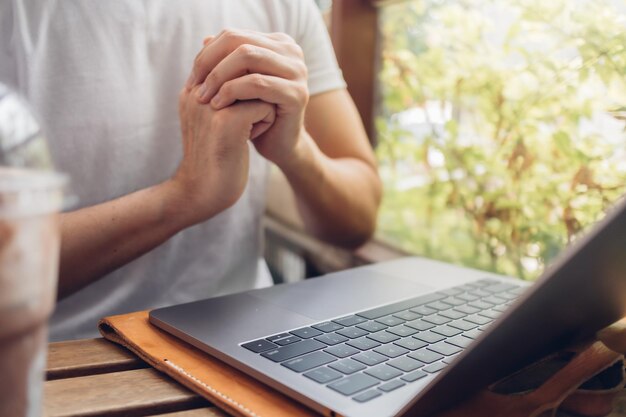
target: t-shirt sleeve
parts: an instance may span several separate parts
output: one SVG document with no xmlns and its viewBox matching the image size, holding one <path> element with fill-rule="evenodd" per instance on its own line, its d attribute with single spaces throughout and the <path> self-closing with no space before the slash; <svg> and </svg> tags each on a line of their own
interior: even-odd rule
<svg viewBox="0 0 626 417">
<path fill-rule="evenodd" d="M 308 71 L 308 86 L 310 95 L 313 95 L 336 89 L 345 88 L 346 84 L 339 68 L 328 32 L 319 9 L 313 0 L 298 0 L 293 3 L 298 3 L 297 12 L 297 31 L 295 39 L 303 50 Z"/>
</svg>

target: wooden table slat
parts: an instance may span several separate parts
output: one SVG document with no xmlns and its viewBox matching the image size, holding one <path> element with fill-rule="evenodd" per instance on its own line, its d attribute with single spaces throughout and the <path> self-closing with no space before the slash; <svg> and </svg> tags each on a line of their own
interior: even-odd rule
<svg viewBox="0 0 626 417">
<path fill-rule="evenodd" d="M 210 407 L 206 408 L 203 408 L 191 410 L 172 413 L 163 414 L 159 414 L 158 417 L 229 417 L 229 415 L 215 407 Z"/>
<path fill-rule="evenodd" d="M 122 371 L 149 367 L 146 363 L 127 350 L 104 339 L 87 339 L 73 341 L 53 343 L 49 344 L 46 374 L 46 379 L 50 380 Z"/>
<path fill-rule="evenodd" d="M 48 417 L 139 415 L 146 415 L 185 410 L 201 407 L 206 407 L 210 405 L 206 400 L 175 382 L 170 378 L 152 369 L 139 369 L 129 371 L 110 373 L 49 381 L 44 384 L 45 404 L 44 406 Z"/>
</svg>

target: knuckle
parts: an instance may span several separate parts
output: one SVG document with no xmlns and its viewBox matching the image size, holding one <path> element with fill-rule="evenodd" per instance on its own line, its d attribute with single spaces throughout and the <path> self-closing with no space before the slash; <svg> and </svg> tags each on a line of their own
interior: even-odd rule
<svg viewBox="0 0 626 417">
<path fill-rule="evenodd" d="M 202 64 L 204 60 L 203 50 L 201 50 L 195 57 L 193 63 L 193 68 L 196 69 L 202 66 Z"/>
<path fill-rule="evenodd" d="M 248 55 L 254 53 L 254 48 L 252 45 L 243 43 L 236 48 L 236 52 L 243 55 Z"/>
<path fill-rule="evenodd" d="M 236 51 L 246 62 L 250 62 L 256 60 L 260 58 L 260 54 L 258 48 L 253 45 L 249 44 L 242 44 L 237 47 Z"/>
<path fill-rule="evenodd" d="M 293 38 L 291 36 L 284 32 L 274 32 L 273 35 L 275 39 L 285 42 L 294 42 Z"/>
<path fill-rule="evenodd" d="M 308 68 L 304 62 L 300 61 L 298 61 L 294 66 L 295 71 L 298 77 L 303 79 L 307 79 L 308 77 Z"/>
<path fill-rule="evenodd" d="M 296 101 L 301 104 L 307 104 L 309 99 L 309 95 L 308 88 L 304 85 L 299 85 L 294 89 L 294 93 L 295 99 Z"/>
<path fill-rule="evenodd" d="M 233 82 L 230 81 L 223 83 L 219 90 L 219 95 L 224 99 L 229 98 L 232 92 L 232 83 Z"/>
<path fill-rule="evenodd" d="M 299 58 L 302 59 L 304 58 L 304 52 L 301 46 L 294 42 L 290 46 L 294 55 Z"/>
<path fill-rule="evenodd" d="M 268 87 L 268 84 L 266 79 L 263 75 L 256 73 L 250 75 L 250 82 L 254 88 L 258 90 L 262 90 Z"/>
<path fill-rule="evenodd" d="M 219 75 L 219 70 L 215 69 L 214 69 L 207 75 L 206 79 L 206 83 L 209 85 L 214 85 L 219 82 L 220 74 Z"/>
<path fill-rule="evenodd" d="M 221 31 L 219 36 L 227 38 L 232 38 L 236 36 L 237 36 L 237 31 L 234 29 L 230 28 L 226 28 Z"/>
<path fill-rule="evenodd" d="M 234 29 L 225 29 L 222 33 L 222 35 L 226 41 L 227 45 L 228 44 L 234 49 L 236 44 L 237 45 L 242 44 L 245 40 L 244 35 L 243 37 L 242 33 Z"/>
</svg>

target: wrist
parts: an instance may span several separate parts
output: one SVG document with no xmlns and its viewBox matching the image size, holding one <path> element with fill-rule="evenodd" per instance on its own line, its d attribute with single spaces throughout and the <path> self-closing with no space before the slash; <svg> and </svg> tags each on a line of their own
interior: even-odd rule
<svg viewBox="0 0 626 417">
<path fill-rule="evenodd" d="M 306 130 L 302 128 L 299 134 L 295 145 L 287 158 L 285 158 L 281 161 L 275 161 L 276 164 L 286 176 L 298 171 L 302 172 L 303 168 L 310 166 L 314 161 L 316 157 L 316 150 L 317 146 Z"/>
<path fill-rule="evenodd" d="M 155 186 L 155 190 L 159 193 L 162 204 L 162 214 L 164 221 L 169 222 L 175 230 L 177 232 L 201 222 L 207 219 L 210 215 L 204 216 L 200 215 L 200 211 L 195 209 L 195 205 L 190 197 L 192 194 L 185 189 L 180 182 L 175 179 L 169 179 Z"/>
</svg>

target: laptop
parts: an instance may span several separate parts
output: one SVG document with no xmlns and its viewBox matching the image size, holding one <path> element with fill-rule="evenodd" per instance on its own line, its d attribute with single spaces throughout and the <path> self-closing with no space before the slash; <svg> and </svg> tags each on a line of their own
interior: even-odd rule
<svg viewBox="0 0 626 417">
<path fill-rule="evenodd" d="M 411 257 L 330 274 L 317 278 L 154 310 L 149 314 L 151 323 L 252 376 L 326 416 L 426 416 L 452 406 L 489 384 L 556 350 L 590 338 L 599 330 L 626 315 L 626 199 L 610 210 L 603 220 L 563 252 L 532 286 L 513 278 L 415 257 Z"/>
</svg>

